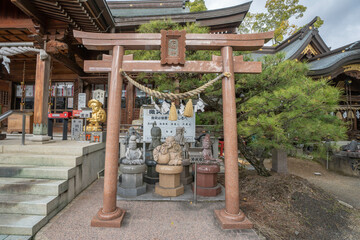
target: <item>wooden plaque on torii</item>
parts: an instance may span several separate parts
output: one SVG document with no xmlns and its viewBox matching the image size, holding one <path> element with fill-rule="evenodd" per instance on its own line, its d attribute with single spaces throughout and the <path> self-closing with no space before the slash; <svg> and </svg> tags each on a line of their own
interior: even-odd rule
<svg viewBox="0 0 360 240">
<path fill-rule="evenodd" d="M 169 30 L 170 31 L 161 30 L 161 64 L 167 64 L 171 65 L 171 64 L 175 65 L 180 64 L 184 65 L 185 63 L 185 45 L 186 47 L 185 38 L 185 34 L 186 34 L 185 30 L 179 31 L 175 30 L 177 31 Z"/>
</svg>

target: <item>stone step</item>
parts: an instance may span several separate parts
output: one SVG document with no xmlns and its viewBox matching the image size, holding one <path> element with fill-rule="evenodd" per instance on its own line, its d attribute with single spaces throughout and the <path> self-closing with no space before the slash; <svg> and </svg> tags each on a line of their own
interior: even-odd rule
<svg viewBox="0 0 360 240">
<path fill-rule="evenodd" d="M 42 227 L 47 223 L 47 218 L 46 216 L 34 215 L 12 214 L 0 214 L 0 234 L 5 235 L 33 235 Z"/>
<path fill-rule="evenodd" d="M 20 235 L 0 235 L 0 240 L 31 240 L 32 238 L 32 236 Z"/>
<path fill-rule="evenodd" d="M 25 145 L 3 145 L 1 151 L 4 153 L 13 153 L 32 154 L 36 154 L 51 155 L 56 156 L 58 155 L 63 156 L 63 155 L 70 156 L 80 156 L 88 154 L 99 150 L 104 149 L 105 143 L 91 143 L 93 144 L 85 143 L 81 143 L 73 141 L 57 141 L 59 142 L 44 144 L 45 145 L 39 144 L 28 143 Z"/>
<path fill-rule="evenodd" d="M 61 180 L 39 179 L 15 178 L 0 178 L 0 193 L 10 194 L 14 194 L 16 193 L 20 194 L 47 195 L 54 196 L 58 195 L 62 193 L 68 189 L 68 180 Z"/>
<path fill-rule="evenodd" d="M 74 167 L 78 165 L 82 164 L 83 157 L 72 156 L 64 155 L 52 155 L 34 154 L 26 153 L 28 154 L 20 153 L 2 153 L 4 154 L 0 154 L 0 163 L 3 164 L 11 164 L 15 165 L 20 164 L 27 165 L 32 164 L 30 165 L 51 166 L 63 166 Z"/>
<path fill-rule="evenodd" d="M 22 214 L 43 215 L 47 215 L 55 209 L 60 205 L 60 196 L 55 196 L 33 195 L 11 194 L 0 194 L 0 213 L 17 214 Z M 64 198 L 61 199 L 64 201 Z"/>
<path fill-rule="evenodd" d="M 26 178 L 47 179 L 63 179 L 67 180 L 74 176 L 76 171 L 76 167 L 68 167 L 46 166 L 24 165 L 18 165 L 4 164 L 0 164 L 0 177 Z"/>
</svg>

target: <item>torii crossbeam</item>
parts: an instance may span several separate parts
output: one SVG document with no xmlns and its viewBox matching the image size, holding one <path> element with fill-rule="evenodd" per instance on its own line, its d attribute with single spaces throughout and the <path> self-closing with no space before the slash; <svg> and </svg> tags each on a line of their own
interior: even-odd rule
<svg viewBox="0 0 360 240">
<path fill-rule="evenodd" d="M 225 209 L 215 210 L 215 214 L 223 229 L 232 229 L 251 228 L 252 224 L 239 209 L 238 156 L 236 107 L 235 96 L 235 84 L 234 73 L 261 73 L 261 62 L 244 62 L 242 56 L 233 56 L 233 50 L 246 51 L 258 50 L 269 40 L 273 37 L 273 32 L 240 35 L 236 34 L 187 34 L 181 31 L 163 31 L 159 34 L 119 33 L 93 33 L 74 31 L 74 37 L 86 47 L 91 50 L 112 50 L 112 56 L 103 55 L 103 60 L 98 61 L 88 60 L 84 62 L 84 72 L 111 72 L 109 88 L 107 132 L 105 160 L 104 195 L 103 206 L 92 220 L 91 225 L 101 227 L 120 227 L 125 211 L 116 206 L 119 142 L 119 135 L 122 85 L 123 79 L 121 71 L 130 72 L 152 72 L 175 73 L 181 72 L 196 73 L 227 73 L 222 82 L 223 116 L 225 151 Z M 162 61 L 141 61 L 133 60 L 132 55 L 124 55 L 124 50 L 161 50 L 162 54 Z M 221 50 L 221 56 L 213 56 L 212 61 L 184 61 L 185 50 Z M 170 44 L 176 44 L 172 50 Z"/>
</svg>

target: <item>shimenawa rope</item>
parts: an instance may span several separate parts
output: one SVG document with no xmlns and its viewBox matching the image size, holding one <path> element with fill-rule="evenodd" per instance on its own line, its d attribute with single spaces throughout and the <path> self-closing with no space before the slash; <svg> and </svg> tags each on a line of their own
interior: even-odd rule
<svg viewBox="0 0 360 240">
<path fill-rule="evenodd" d="M 227 72 L 221 74 L 214 79 L 208 82 L 200 87 L 190 91 L 183 93 L 176 94 L 172 93 L 164 93 L 154 90 L 151 89 L 140 84 L 130 77 L 123 71 L 121 71 L 125 78 L 136 87 L 148 94 L 157 98 L 164 99 L 169 99 L 172 101 L 182 99 L 186 99 L 199 94 L 204 91 L 209 87 L 213 85 L 213 84 L 224 76 L 229 77 L 231 76 L 231 74 Z"/>
</svg>

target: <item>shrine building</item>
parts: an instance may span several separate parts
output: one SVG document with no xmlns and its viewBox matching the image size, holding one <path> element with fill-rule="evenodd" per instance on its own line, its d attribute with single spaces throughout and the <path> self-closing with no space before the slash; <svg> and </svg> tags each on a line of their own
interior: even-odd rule
<svg viewBox="0 0 360 240">
<path fill-rule="evenodd" d="M 0 48 L 13 47 L 21 48 L 29 44 L 31 48 L 42 49 L 53 59 L 49 62 L 50 94 L 48 100 L 50 111 L 55 114 L 79 109 L 79 94 L 84 92 L 87 99 L 81 94 L 80 103 L 87 103 L 93 96 L 93 92 L 98 89 L 106 90 L 104 108 L 107 109 L 108 74 L 94 73 L 85 73 L 83 67 L 83 59 L 101 59 L 103 54 L 108 54 L 108 51 L 89 51 L 73 37 L 72 30 L 103 33 L 110 32 L 134 32 L 139 25 L 154 20 L 171 19 L 175 22 L 183 24 L 195 22 L 202 26 L 209 27 L 212 33 L 235 33 L 236 29 L 241 23 L 249 9 L 251 2 L 227 8 L 200 12 L 190 12 L 185 4 L 189 0 L 181 0 L 161 1 L 157 0 L 145 1 L 129 1 L 107 2 L 103 0 L 73 1 L 62 0 L 54 1 L 37 0 L 31 1 L 3 0 L 0 7 Z M 25 109 L 29 111 L 34 111 L 35 86 L 37 70 L 37 52 L 15 50 L 13 53 L 5 55 L 9 62 L 4 61 L 1 67 L 0 76 L 1 85 L 0 92 L 0 113 L 4 113 L 9 110 L 16 110 Z M 139 118 L 140 105 L 150 103 L 150 98 L 143 92 L 134 87 L 125 80 L 123 84 L 121 124 L 131 124 L 133 120 Z M 18 116 L 14 115 L 1 123 L 3 130 L 12 133 L 20 132 L 21 124 Z M 32 133 L 33 118 L 29 117 L 26 132 Z M 55 131 L 61 132 L 61 119 L 56 119 L 54 127 Z"/>
<path fill-rule="evenodd" d="M 333 113 L 340 119 L 344 121 L 351 122 L 348 134 L 350 139 L 359 139 L 360 135 L 360 120 L 360 87 L 359 83 L 360 75 L 360 41 L 348 44 L 333 50 L 326 44 L 320 35 L 318 30 L 314 27 L 317 17 L 315 18 L 294 34 L 289 37 L 276 46 L 265 46 L 259 50 L 251 53 L 252 58 L 257 61 L 263 56 L 269 54 L 274 54 L 281 52 L 285 52 L 285 59 L 308 62 L 309 64 L 309 71 L 308 76 L 314 79 L 324 78 L 328 80 L 330 84 L 341 89 L 344 93 L 340 100 L 340 104 L 336 112 Z"/>
</svg>

